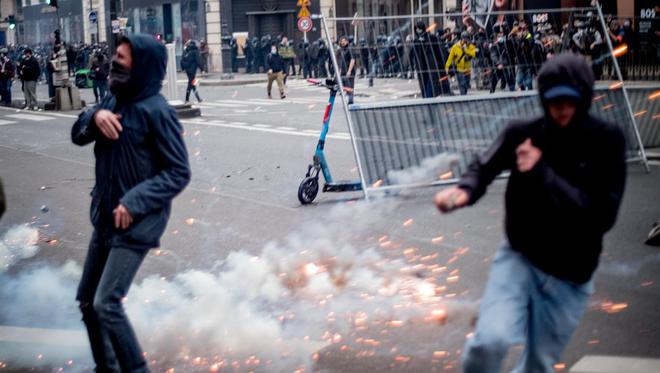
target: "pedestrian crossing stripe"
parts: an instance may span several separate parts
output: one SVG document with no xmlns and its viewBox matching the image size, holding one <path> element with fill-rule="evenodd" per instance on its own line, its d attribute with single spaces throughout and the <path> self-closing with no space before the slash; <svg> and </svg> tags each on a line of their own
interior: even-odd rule
<svg viewBox="0 0 660 373">
<path fill-rule="evenodd" d="M 6 117 L 18 119 L 28 120 L 35 121 L 44 121 L 56 119 L 53 117 L 41 115 L 25 114 L 14 114 L 12 115 L 7 115 Z"/>
<path fill-rule="evenodd" d="M 207 101 L 203 104 L 196 104 L 196 106 L 202 107 L 207 106 L 220 107 L 237 108 L 241 108 L 247 106 L 247 104 L 228 103 L 224 102 L 211 102 Z"/>
<path fill-rule="evenodd" d="M 0 126 L 12 124 L 18 123 L 15 121 L 10 121 L 4 120 L 0 120 Z"/>
</svg>

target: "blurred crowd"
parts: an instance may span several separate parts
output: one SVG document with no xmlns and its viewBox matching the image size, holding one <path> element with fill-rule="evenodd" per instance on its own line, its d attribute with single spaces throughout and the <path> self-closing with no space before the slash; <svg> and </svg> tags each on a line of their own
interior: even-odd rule
<svg viewBox="0 0 660 373">
<path fill-rule="evenodd" d="M 610 16 L 603 23 L 592 11 L 579 14 L 571 14 L 568 22 L 562 23 L 560 15 L 539 16 L 532 19 L 500 16 L 487 29 L 474 24 L 467 26 L 459 22 L 455 28 L 443 28 L 418 22 L 414 26 L 405 25 L 388 35 L 366 35 L 355 39 L 353 35 L 347 34 L 359 77 L 372 79 L 384 77 L 417 78 L 424 97 L 452 94 L 449 83 L 456 81 L 461 94 L 471 87 L 493 91 L 498 89 L 510 91 L 532 89 L 534 79 L 542 63 L 562 51 L 569 50 L 582 54 L 590 61 L 596 79 L 618 79 L 610 57 L 607 39 L 611 40 L 614 50 L 625 45 L 618 59 L 623 79 L 627 79 L 634 64 L 658 65 L 660 54 L 640 59 L 638 38 L 630 19 L 616 19 Z M 286 76 L 300 75 L 305 78 L 323 78 L 332 73 L 331 53 L 339 48 L 338 44 L 328 45 L 326 39 L 292 41 L 282 35 L 274 36 L 251 37 L 241 46 L 235 38 L 231 42 L 233 71 L 238 71 L 239 48 L 243 51 L 245 72 L 255 74 L 267 71 L 267 60 L 272 46 L 277 46 L 285 65 Z"/>
</svg>

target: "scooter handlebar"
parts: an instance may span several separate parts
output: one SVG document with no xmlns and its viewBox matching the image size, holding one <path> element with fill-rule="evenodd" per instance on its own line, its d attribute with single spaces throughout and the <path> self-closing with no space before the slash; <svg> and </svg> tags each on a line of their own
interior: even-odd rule
<svg viewBox="0 0 660 373">
<path fill-rule="evenodd" d="M 307 83 L 308 82 L 313 85 L 320 86 L 324 87 L 328 89 L 332 89 L 337 85 L 335 80 L 333 79 L 329 79 L 329 78 L 324 81 L 316 79 L 307 79 Z M 344 87 L 344 92 L 348 93 L 352 93 L 353 89 L 348 87 Z"/>
</svg>

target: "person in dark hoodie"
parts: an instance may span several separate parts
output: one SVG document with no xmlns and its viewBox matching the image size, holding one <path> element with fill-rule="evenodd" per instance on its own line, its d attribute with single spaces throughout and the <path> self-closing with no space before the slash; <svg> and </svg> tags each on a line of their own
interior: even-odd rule
<svg viewBox="0 0 660 373">
<path fill-rule="evenodd" d="M 98 53 L 96 58 L 92 64 L 91 71 L 93 87 L 93 92 L 97 103 L 104 98 L 107 92 L 107 85 L 109 65 L 106 61 L 104 53 Z"/>
<path fill-rule="evenodd" d="M 594 80 L 592 70 L 582 56 L 566 53 L 546 62 L 541 69 L 538 79 L 539 92 L 545 115 L 536 119 L 516 121 L 509 124 L 486 152 L 477 157 L 462 176 L 457 186 L 443 190 L 436 195 L 435 204 L 443 212 L 474 204 L 485 194 L 487 187 L 497 175 L 506 170 L 511 171 L 505 195 L 505 224 L 507 241 L 495 255 L 483 298 L 474 336 L 467 341 L 464 349 L 463 366 L 465 372 L 498 372 L 510 345 L 523 343 L 527 346 L 514 372 L 554 372 L 553 365 L 558 362 L 587 305 L 588 298 L 593 291 L 592 276 L 597 267 L 604 234 L 614 226 L 624 190 L 626 175 L 625 139 L 621 128 L 588 114 L 592 98 Z"/>
<path fill-rule="evenodd" d="M 91 193 L 92 198 L 90 216 L 94 228 L 77 295 L 84 321 L 86 325 L 97 372 L 148 372 L 148 367 L 134 332 L 122 306 L 122 301 L 127 294 L 131 283 L 149 249 L 158 247 L 169 217 L 173 198 L 182 191 L 189 182 L 191 176 L 186 148 L 182 136 L 183 130 L 173 109 L 159 92 L 166 72 L 167 54 L 164 46 L 151 36 L 136 34 L 122 37 L 111 63 L 109 87 L 111 93 L 92 109 L 81 113 L 71 130 L 72 142 L 81 146 L 94 142 L 96 184 Z"/>
<path fill-rule="evenodd" d="M 191 91 L 194 92 L 195 96 L 200 104 L 202 100 L 198 92 L 195 79 L 196 75 L 198 69 L 203 69 L 204 66 L 200 51 L 196 44 L 193 40 L 189 40 L 186 44 L 183 56 L 181 60 L 181 67 L 186 73 L 188 79 L 188 83 L 186 93 L 185 102 L 188 103 L 190 98 Z"/>
</svg>

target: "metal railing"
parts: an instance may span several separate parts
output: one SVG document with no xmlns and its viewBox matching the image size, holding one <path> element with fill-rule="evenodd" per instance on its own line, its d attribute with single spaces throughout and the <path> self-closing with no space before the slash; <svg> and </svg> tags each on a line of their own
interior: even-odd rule
<svg viewBox="0 0 660 373">
<path fill-rule="evenodd" d="M 452 95 L 454 86 L 449 92 L 445 92 L 446 84 L 452 80 L 440 43 L 440 38 L 431 38 L 427 27 L 423 32 L 425 40 L 416 39 L 410 40 L 408 55 L 411 59 L 410 64 L 418 63 L 415 49 L 421 45 L 431 50 L 418 49 L 425 53 L 426 68 L 435 62 L 435 69 L 414 69 L 408 78 L 416 77 L 422 92 L 429 79 L 433 80 L 432 95 L 420 94 L 424 99 L 401 100 L 401 95 L 393 95 L 392 99 L 382 95 L 372 102 L 358 102 L 349 107 L 347 97 L 342 93 L 344 108 L 365 196 L 375 191 L 452 183 L 456 182 L 474 156 L 485 150 L 507 124 L 514 120 L 543 115 L 537 92 L 529 86 L 520 87 L 519 73 L 530 67 L 532 78 L 541 66 L 535 59 L 524 61 L 517 56 L 515 48 L 511 50 L 509 65 L 499 66 L 491 61 L 481 70 L 504 70 L 488 90 L 461 96 Z M 626 53 L 615 49 L 609 38 L 603 37 L 601 41 L 603 49 L 598 56 L 587 56 L 596 73 L 601 73 L 601 67 L 610 65 L 616 80 L 611 83 L 600 83 L 596 88 L 590 113 L 620 126 L 625 134 L 627 143 L 627 156 L 629 161 L 640 161 L 649 169 L 636 119 L 643 110 L 657 110 L 657 105 L 644 109 L 632 107 L 617 58 Z M 553 19 L 572 19 L 578 14 L 590 20 L 589 29 L 606 35 L 604 19 L 599 8 L 576 8 L 570 9 L 523 11 L 488 13 L 492 17 L 520 15 L 524 18 L 541 12 L 548 13 L 530 23 L 539 28 L 548 27 L 547 23 Z M 323 23 L 327 45 L 332 45 L 328 26 L 331 22 L 336 30 L 342 30 L 338 23 L 350 21 L 353 26 L 375 21 L 398 22 L 396 32 L 404 35 L 414 28 L 417 17 L 404 16 L 337 19 L 315 16 Z M 564 36 L 556 46 L 558 52 L 570 49 L 573 37 L 568 26 L 563 29 Z M 471 71 L 460 71 L 460 66 L 454 66 L 456 75 L 479 75 L 479 57 L 471 60 Z M 345 72 L 346 68 L 335 53 L 330 53 L 329 59 L 332 72 Z M 523 30 L 512 36 L 518 43 L 531 37 Z M 652 101 L 636 93 L 634 97 L 642 107 Z M 508 43 L 506 37 L 502 40 L 506 29 L 502 25 L 497 43 Z M 395 59 L 402 55 L 388 47 L 386 53 L 382 49 L 378 56 L 394 51 Z M 371 73 L 389 72 L 380 66 L 371 69 Z M 339 75 L 340 89 L 349 80 Z M 437 19 L 465 16 L 440 14 Z M 509 92 L 498 92 L 497 87 L 507 87 Z M 657 113 L 649 112 L 647 118 L 657 118 Z M 492 42 L 488 48 L 499 52 Z M 509 54 L 506 44 L 502 51 Z M 453 156 L 442 161 L 449 153 Z M 400 74 L 403 70 L 391 70 Z M 536 39 L 535 45 L 543 44 Z M 574 26 L 585 26 L 575 22 Z"/>
</svg>

